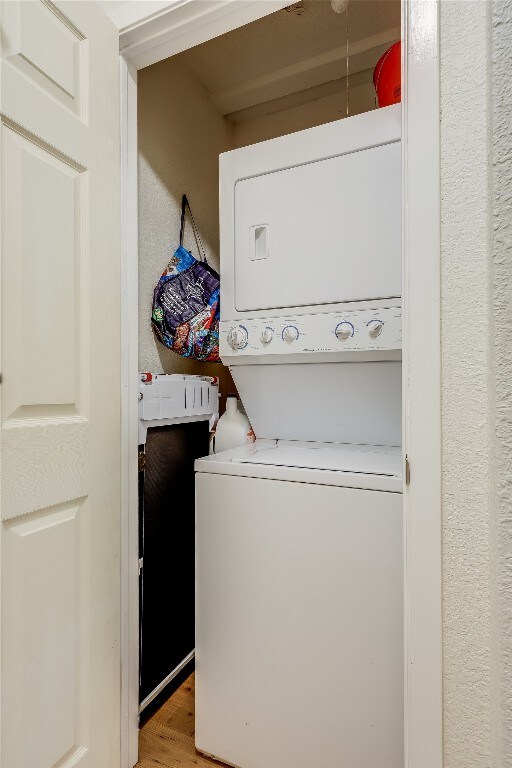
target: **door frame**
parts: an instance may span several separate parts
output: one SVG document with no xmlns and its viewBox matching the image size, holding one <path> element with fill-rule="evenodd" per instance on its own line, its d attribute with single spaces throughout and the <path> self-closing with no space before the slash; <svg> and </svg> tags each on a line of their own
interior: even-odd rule
<svg viewBox="0 0 512 768">
<path fill-rule="evenodd" d="M 403 396 L 404 454 L 404 542 L 404 661 L 405 768 L 442 768 L 442 642 L 441 465 L 440 208 L 439 0 L 402 0 L 403 156 Z M 131 768 L 138 760 L 139 607 L 138 566 L 138 373 L 137 70 L 288 6 L 290 0 L 177 0 L 167 8 L 120 31 L 122 214 L 122 574 L 122 691 L 121 744 L 122 768 Z"/>
</svg>

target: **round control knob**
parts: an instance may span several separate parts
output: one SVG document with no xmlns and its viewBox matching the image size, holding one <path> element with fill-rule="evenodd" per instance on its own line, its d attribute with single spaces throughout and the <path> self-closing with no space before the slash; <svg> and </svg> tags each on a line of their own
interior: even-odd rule
<svg viewBox="0 0 512 768">
<path fill-rule="evenodd" d="M 287 343 L 291 343 L 298 339 L 299 333 L 298 329 L 294 326 L 287 326 L 283 329 L 282 336 Z"/>
<path fill-rule="evenodd" d="M 384 323 L 379 320 L 371 320 L 367 325 L 370 338 L 375 339 L 381 334 L 383 329 Z"/>
<path fill-rule="evenodd" d="M 233 350 L 238 350 L 243 348 L 247 345 L 248 335 L 247 331 L 242 325 L 237 327 L 233 328 L 229 331 L 227 338 L 228 343 Z"/>
<path fill-rule="evenodd" d="M 263 344 L 269 344 L 272 340 L 274 333 L 273 329 L 269 327 L 266 327 L 262 330 L 261 335 L 261 340 Z"/>
<path fill-rule="evenodd" d="M 345 321 L 340 323 L 336 326 L 335 333 L 336 337 L 341 341 L 345 341 L 346 340 L 354 335 L 354 327 L 349 321 Z"/>
</svg>

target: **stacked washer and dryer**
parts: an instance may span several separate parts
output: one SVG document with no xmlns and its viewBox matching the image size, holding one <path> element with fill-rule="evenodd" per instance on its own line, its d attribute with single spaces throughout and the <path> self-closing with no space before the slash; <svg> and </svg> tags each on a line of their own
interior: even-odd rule
<svg viewBox="0 0 512 768">
<path fill-rule="evenodd" d="M 403 764 L 403 693 L 401 368 L 401 114 L 399 104 L 221 155 L 221 357 L 230 369 L 258 440 L 252 445 L 196 460 L 196 746 L 201 751 L 239 768 L 400 768 Z"/>
</svg>

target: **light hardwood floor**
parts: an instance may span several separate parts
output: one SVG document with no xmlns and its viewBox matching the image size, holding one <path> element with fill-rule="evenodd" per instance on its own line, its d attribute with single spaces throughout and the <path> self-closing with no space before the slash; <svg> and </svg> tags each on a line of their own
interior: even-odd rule
<svg viewBox="0 0 512 768">
<path fill-rule="evenodd" d="M 191 767 L 208 768 L 223 768 L 223 763 L 211 760 L 196 752 L 194 742 L 195 715 L 194 708 L 194 674 L 192 674 L 173 695 L 148 721 L 141 729 L 139 741 L 139 751 L 140 761 L 135 768 L 187 768 Z"/>
</svg>

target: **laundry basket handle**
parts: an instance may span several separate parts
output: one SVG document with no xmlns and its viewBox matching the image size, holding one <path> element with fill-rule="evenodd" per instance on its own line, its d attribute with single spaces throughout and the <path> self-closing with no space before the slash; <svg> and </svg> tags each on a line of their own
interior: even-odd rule
<svg viewBox="0 0 512 768">
<path fill-rule="evenodd" d="M 186 220 L 186 211 L 188 209 L 192 223 L 194 233 L 201 257 L 201 261 L 207 262 L 205 251 L 196 225 L 188 199 L 186 194 L 183 194 L 182 199 L 180 230 L 180 246 L 183 246 L 185 224 Z"/>
</svg>

